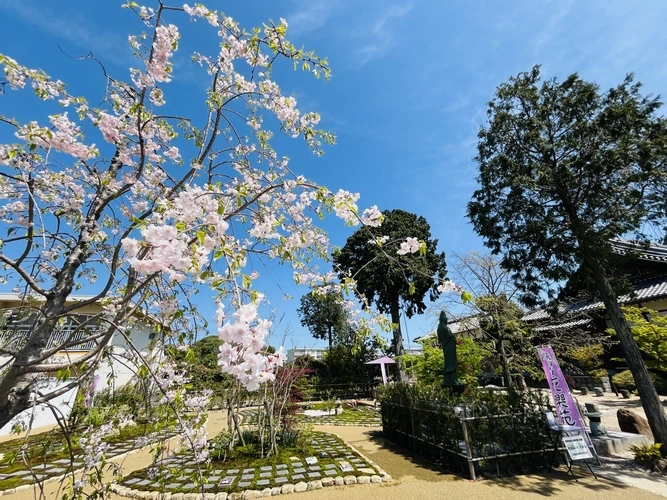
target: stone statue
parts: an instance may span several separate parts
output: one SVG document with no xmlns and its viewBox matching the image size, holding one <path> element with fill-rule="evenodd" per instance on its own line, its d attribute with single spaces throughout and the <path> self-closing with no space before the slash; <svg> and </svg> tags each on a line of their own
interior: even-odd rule
<svg viewBox="0 0 667 500">
<path fill-rule="evenodd" d="M 443 387 L 463 388 L 463 383 L 457 378 L 457 371 L 456 336 L 448 326 L 446 313 L 441 310 L 437 332 L 438 340 L 443 350 L 444 358 L 444 378 Z"/>
</svg>

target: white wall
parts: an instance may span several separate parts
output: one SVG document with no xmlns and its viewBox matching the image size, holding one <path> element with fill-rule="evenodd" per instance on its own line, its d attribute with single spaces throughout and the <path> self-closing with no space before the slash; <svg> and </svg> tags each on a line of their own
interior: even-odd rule
<svg viewBox="0 0 667 500">
<path fill-rule="evenodd" d="M 12 421 L 0 429 L 0 436 L 10 435 L 12 427 L 17 420 L 24 421 L 27 425 L 32 418 L 32 428 L 36 428 L 49 425 L 54 426 L 58 422 L 52 410 L 47 406 L 42 404 L 23 412 Z M 69 415 L 78 389 L 74 388 L 50 402 L 58 411 L 62 413 L 61 417 L 66 419 Z M 64 382 L 58 382 L 52 381 L 49 383 L 44 383 L 43 389 L 51 391 L 63 386 Z"/>
</svg>

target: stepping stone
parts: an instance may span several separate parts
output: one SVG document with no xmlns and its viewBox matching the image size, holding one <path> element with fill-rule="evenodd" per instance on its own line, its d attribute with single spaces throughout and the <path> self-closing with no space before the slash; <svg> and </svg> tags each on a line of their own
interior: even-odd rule
<svg viewBox="0 0 667 500">
<path fill-rule="evenodd" d="M 265 467 L 261 467 L 260 470 L 265 472 L 268 471 L 272 471 L 273 469 L 273 467 L 271 466 L 263 466 Z"/>
<path fill-rule="evenodd" d="M 222 470 L 213 470 L 212 473 L 219 476 L 222 476 L 224 471 Z"/>
<path fill-rule="evenodd" d="M 302 474 L 298 474 L 291 476 L 291 478 L 294 481 L 300 480 L 305 478 L 306 477 Z"/>
<path fill-rule="evenodd" d="M 255 468 L 249 468 L 247 469 L 243 469 L 243 473 L 245 474 L 254 472 L 255 470 Z"/>
<path fill-rule="evenodd" d="M 169 490 L 173 490 L 178 489 L 180 488 L 182 484 L 180 483 L 171 483 L 165 486 L 165 488 Z"/>
<path fill-rule="evenodd" d="M 363 473 L 366 474 L 376 474 L 376 472 L 374 469 L 368 468 L 358 468 L 358 471 Z"/>
<path fill-rule="evenodd" d="M 205 490 L 209 490 L 213 488 L 214 488 L 215 485 L 210 483 L 207 483 L 203 485 L 203 487 Z"/>
<path fill-rule="evenodd" d="M 260 473 L 260 478 L 269 478 L 273 476 L 272 472 L 264 472 Z"/>
<path fill-rule="evenodd" d="M 311 471 L 317 471 L 321 470 L 321 467 L 319 466 L 310 466 L 309 469 Z"/>
<path fill-rule="evenodd" d="M 195 470 L 196 469 L 188 468 L 183 470 L 184 473 L 189 474 L 193 473 Z"/>
<path fill-rule="evenodd" d="M 53 462 L 56 464 L 70 464 L 70 460 L 66 459 L 60 459 Z"/>
<path fill-rule="evenodd" d="M 256 484 L 259 486 L 266 486 L 270 484 L 270 481 L 266 479 L 261 479 L 256 482 Z"/>
<path fill-rule="evenodd" d="M 274 483 L 276 484 L 280 484 L 285 483 L 289 480 L 285 477 L 277 477 L 274 479 Z"/>
<path fill-rule="evenodd" d="M 218 481 L 219 480 L 221 476 L 220 475 L 216 475 L 214 476 L 209 476 L 207 479 L 211 482 L 213 483 Z"/>
<path fill-rule="evenodd" d="M 292 467 L 294 468 L 298 468 L 303 466 L 303 463 L 301 462 L 294 462 L 296 463 L 292 463 Z"/>
<path fill-rule="evenodd" d="M 290 473 L 286 470 L 282 469 L 281 470 L 277 470 L 276 473 L 279 476 L 285 476 L 289 474 Z"/>
<path fill-rule="evenodd" d="M 362 461 L 361 459 L 355 458 L 354 459 L 350 459 L 351 462 L 356 463 L 361 463 Z"/>
<path fill-rule="evenodd" d="M 238 469 L 229 469 L 231 470 L 227 470 L 227 474 L 229 475 L 236 474 L 237 474 L 241 471 Z"/>
<path fill-rule="evenodd" d="M 251 482 L 239 482 L 238 485 L 239 488 L 243 488 L 247 487 L 251 485 Z"/>
<path fill-rule="evenodd" d="M 250 480 L 254 479 L 254 474 L 246 474 L 241 477 L 242 480 Z"/>
<path fill-rule="evenodd" d="M 150 484 L 152 482 L 149 480 L 142 480 L 136 484 L 139 486 L 145 486 Z"/>
<path fill-rule="evenodd" d="M 336 470 L 325 470 L 324 473 L 325 475 L 330 476 L 334 476 L 338 474 Z"/>
<path fill-rule="evenodd" d="M 141 479 L 139 478 L 135 478 L 124 481 L 124 483 L 130 485 L 135 484 L 141 481 Z"/>
<path fill-rule="evenodd" d="M 308 475 L 311 478 L 317 478 L 321 477 L 321 473 L 319 472 L 309 472 Z"/>
<path fill-rule="evenodd" d="M 324 469 L 335 469 L 336 467 L 336 465 L 334 464 L 326 464 L 328 465 L 324 465 Z"/>
<path fill-rule="evenodd" d="M 187 490 L 191 490 L 197 488 L 197 485 L 193 483 L 188 483 L 183 486 L 183 489 Z"/>
<path fill-rule="evenodd" d="M 301 474 L 306 472 L 306 469 L 302 468 L 298 468 L 293 470 L 293 473 L 297 474 Z"/>
<path fill-rule="evenodd" d="M 287 469 L 288 467 L 287 465 L 283 464 L 278 464 L 280 465 L 276 465 L 275 468 L 279 470 L 282 469 Z"/>
</svg>

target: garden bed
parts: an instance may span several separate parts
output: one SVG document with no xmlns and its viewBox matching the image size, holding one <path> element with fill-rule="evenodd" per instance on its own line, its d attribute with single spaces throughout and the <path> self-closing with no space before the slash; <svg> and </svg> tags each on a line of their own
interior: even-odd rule
<svg viewBox="0 0 667 500">
<path fill-rule="evenodd" d="M 0 461 L 0 492 L 62 476 L 83 467 L 83 451 L 79 445 L 80 431 L 71 435 L 68 442 L 59 428 L 48 432 L 32 435 L 27 438 L 20 438 L 0 443 L 0 453 L 5 454 Z M 106 454 L 108 458 L 121 455 L 155 442 L 172 438 L 176 434 L 166 423 L 153 425 L 145 424 L 130 425 L 118 430 L 116 434 L 109 436 L 103 440 L 109 445 Z M 143 442 L 146 437 L 152 437 L 149 441 Z"/>
<path fill-rule="evenodd" d="M 302 483 L 308 488 L 308 483 L 313 483 L 311 488 L 336 484 L 336 477 L 348 484 L 360 482 L 381 482 L 386 473 L 338 437 L 327 433 L 314 432 L 309 443 L 282 447 L 279 453 L 266 458 L 260 458 L 242 449 L 224 461 L 213 460 L 202 469 L 197 465 L 190 454 L 184 453 L 167 459 L 156 465 L 131 473 L 114 489 L 117 493 L 128 496 L 143 492 L 158 492 L 176 494 L 200 492 L 211 493 L 230 493 L 251 490 L 259 491 L 272 488 L 276 492 L 286 492 Z"/>
</svg>

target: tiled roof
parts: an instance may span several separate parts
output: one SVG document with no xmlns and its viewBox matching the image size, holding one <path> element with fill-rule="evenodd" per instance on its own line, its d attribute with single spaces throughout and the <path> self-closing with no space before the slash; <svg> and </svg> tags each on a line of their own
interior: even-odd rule
<svg viewBox="0 0 667 500">
<path fill-rule="evenodd" d="M 621 304 L 630 304 L 650 300 L 654 300 L 663 297 L 667 297 L 667 272 L 636 280 L 632 285 L 635 294 L 627 294 L 619 297 L 617 301 Z M 587 301 L 579 301 L 568 306 L 561 307 L 560 314 L 568 314 L 591 311 L 604 308 L 603 301 L 597 301 L 592 303 Z M 522 318 L 523 321 L 528 322 L 550 319 L 549 313 L 543 309 L 539 309 L 531 312 Z"/>
<path fill-rule="evenodd" d="M 558 330 L 568 328 L 583 326 L 588 324 L 593 321 L 590 319 L 586 318 L 557 324 L 541 326 L 536 328 L 537 332 L 542 331 Z"/>
<path fill-rule="evenodd" d="M 640 243 L 629 240 L 621 239 L 611 240 L 612 250 L 615 254 L 624 255 L 634 252 L 640 253 L 637 258 L 641 261 L 658 262 L 667 262 L 667 245 L 663 245 L 655 243 L 651 243 L 650 246 L 646 247 Z"/>
</svg>

